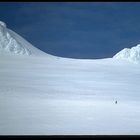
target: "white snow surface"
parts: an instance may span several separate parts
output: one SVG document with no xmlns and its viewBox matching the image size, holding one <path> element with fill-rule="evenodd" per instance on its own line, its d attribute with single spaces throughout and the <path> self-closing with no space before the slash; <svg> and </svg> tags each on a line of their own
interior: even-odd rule
<svg viewBox="0 0 140 140">
<path fill-rule="evenodd" d="M 140 85 L 139 87 L 140 80 L 140 65 L 137 65 L 130 62 L 112 58 L 95 60 L 85 59 L 72 59 L 57 57 L 42 53 L 35 48 L 31 49 L 31 45 L 26 45 L 25 49 L 27 48 L 35 54 L 28 57 L 24 55 L 0 55 L 0 135 L 68 135 L 79 135 L 97 135 L 95 134 L 104 135 L 112 135 L 116 134 L 119 135 L 124 134 L 129 135 L 133 134 L 138 135 L 140 134 Z M 12 36 L 25 45 L 25 40 L 20 39 L 12 31 Z M 39 58 L 37 54 L 42 54 Z M 118 103 L 114 104 L 117 99 Z"/>
<path fill-rule="evenodd" d="M 0 135 L 22 135 L 26 134 L 33 135 L 73 135 L 78 134 L 82 135 L 86 134 L 95 135 L 97 134 L 102 135 L 106 134 L 110 135 L 119 134 L 117 135 L 126 134 L 140 134 L 140 85 L 139 87 L 140 79 L 140 65 L 136 65 L 112 59 L 90 60 L 84 60 L 49 57 L 24 57 L 12 56 L 8 57 L 4 56 L 0 58 L 0 126 Z M 118 104 L 114 104 L 117 99 Z"/>
<path fill-rule="evenodd" d="M 129 48 L 125 48 L 116 54 L 113 58 L 124 60 L 129 61 L 134 63 L 138 63 L 136 64 L 140 63 L 140 44 L 136 45 L 135 47 Z"/>
<path fill-rule="evenodd" d="M 42 51 L 36 48 L 20 36 L 13 31 L 7 28 L 5 23 L 1 21 L 0 22 L 0 55 L 25 55 L 27 56 L 32 55 L 36 55 L 36 56 L 40 55 L 44 55 L 46 54 Z"/>
</svg>

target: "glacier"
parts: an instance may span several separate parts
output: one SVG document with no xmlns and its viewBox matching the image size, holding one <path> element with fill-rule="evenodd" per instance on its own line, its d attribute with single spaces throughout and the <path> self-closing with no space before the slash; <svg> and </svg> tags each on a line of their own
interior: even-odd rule
<svg viewBox="0 0 140 140">
<path fill-rule="evenodd" d="M 137 45 L 131 48 L 125 48 L 119 52 L 114 56 L 113 57 L 113 58 L 118 59 L 124 60 L 127 61 L 138 64 L 140 63 L 140 44 Z"/>
<path fill-rule="evenodd" d="M 6 24 L 4 22 L 0 21 L 0 54 L 3 55 L 7 55 L 5 54 L 12 55 L 28 55 L 26 56 L 33 55 L 44 55 L 46 54 L 32 45 L 27 41 L 13 31 L 7 28 Z"/>
<path fill-rule="evenodd" d="M 135 61 L 132 56 L 136 56 L 138 62 L 139 60 L 139 47 L 134 48 L 131 55 L 131 49 L 125 49 L 121 52 L 112 58 L 100 59 L 77 59 L 57 57 L 46 53 L 36 48 L 20 36 L 8 28 L 4 22 L 0 22 L 0 135 L 77 135 L 125 135 L 140 134 L 140 85 L 139 87 L 140 79 L 140 65 L 132 62 Z M 132 59 L 131 63 L 128 59 Z M 114 104 L 117 100 L 118 104 Z"/>
</svg>

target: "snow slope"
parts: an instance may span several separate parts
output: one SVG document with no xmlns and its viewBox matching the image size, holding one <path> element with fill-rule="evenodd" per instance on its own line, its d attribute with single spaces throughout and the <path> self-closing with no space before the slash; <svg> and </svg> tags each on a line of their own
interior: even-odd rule
<svg viewBox="0 0 140 140">
<path fill-rule="evenodd" d="M 137 46 L 130 48 L 125 48 L 116 54 L 113 58 L 125 60 L 135 63 L 140 63 L 140 44 L 137 45 Z"/>
<path fill-rule="evenodd" d="M 36 56 L 41 55 L 45 55 L 45 53 L 38 49 L 33 46 L 28 42 L 20 36 L 11 30 L 7 28 L 5 23 L 1 21 L 0 22 L 0 55 L 4 55 L 8 54 L 13 55 L 26 55 L 26 56 L 30 55 L 34 55 Z"/>
<path fill-rule="evenodd" d="M 63 59 L 64 58 L 56 59 L 49 59 L 46 57 L 42 58 L 28 57 L 23 57 L 11 56 L 11 58 L 3 57 L 0 61 L 0 115 L 0 134 L 12 134 L 16 135 L 27 134 L 32 134 L 36 135 L 40 134 L 44 135 L 67 134 L 107 134 L 111 135 L 116 134 L 140 134 L 140 85 L 139 87 L 140 79 L 140 66 L 127 63 L 119 62 L 116 60 L 111 59 L 97 60 L 85 60 Z M 118 104 L 114 104 L 117 99 Z"/>
<path fill-rule="evenodd" d="M 47 54 L 39 55 L 43 57 L 38 57 L 34 55 L 27 56 L 25 55 L 13 55 L 0 55 L 0 135 L 21 135 L 25 134 L 36 135 L 55 135 L 78 134 L 82 135 L 87 134 L 95 135 L 98 134 L 102 135 L 106 134 L 110 135 L 117 134 L 121 135 L 122 134 L 140 134 L 140 85 L 139 87 L 140 79 L 140 66 L 130 62 L 112 58 L 95 60 L 89 60 L 71 59 L 52 56 Z M 31 50 L 30 45 L 23 48 Z M 114 104 L 117 99 L 118 104 Z"/>
</svg>

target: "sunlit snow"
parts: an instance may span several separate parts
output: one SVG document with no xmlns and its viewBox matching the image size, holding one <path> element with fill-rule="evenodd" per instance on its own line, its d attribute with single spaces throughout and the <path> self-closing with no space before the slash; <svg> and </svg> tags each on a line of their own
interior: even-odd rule
<svg viewBox="0 0 140 140">
<path fill-rule="evenodd" d="M 7 135 L 11 134 L 18 135 L 24 134 L 45 135 L 81 134 L 79 135 L 90 134 L 94 135 L 97 134 L 111 134 L 109 135 L 118 134 L 140 134 L 140 85 L 139 87 L 140 79 L 140 65 L 120 59 L 112 58 L 94 60 L 75 59 L 63 58 L 50 55 L 43 52 L 36 48 L 12 31 L 6 28 L 6 25 L 0 22 L 0 98 L 0 135 Z M 126 56 L 131 54 L 125 52 Z M 9 43 L 10 40 L 14 42 Z"/>
</svg>

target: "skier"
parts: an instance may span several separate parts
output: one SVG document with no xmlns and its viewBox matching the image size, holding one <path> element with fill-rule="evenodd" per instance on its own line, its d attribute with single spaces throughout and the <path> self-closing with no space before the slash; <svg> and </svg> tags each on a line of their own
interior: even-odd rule
<svg viewBox="0 0 140 140">
<path fill-rule="evenodd" d="M 117 104 L 117 100 L 116 99 L 115 104 Z"/>
</svg>

